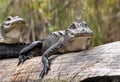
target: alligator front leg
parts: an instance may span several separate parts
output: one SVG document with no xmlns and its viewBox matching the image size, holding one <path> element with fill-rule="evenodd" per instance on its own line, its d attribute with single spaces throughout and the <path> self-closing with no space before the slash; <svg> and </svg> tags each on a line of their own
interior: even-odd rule
<svg viewBox="0 0 120 82">
<path fill-rule="evenodd" d="M 44 74 L 45 76 L 50 68 L 50 63 L 48 59 L 48 57 L 52 55 L 57 52 L 58 49 L 62 46 L 63 42 L 64 39 L 62 38 L 59 40 L 53 45 L 44 52 L 42 56 L 43 68 L 40 74 L 40 77 L 44 77 Z"/>
<path fill-rule="evenodd" d="M 42 42 L 40 41 L 36 41 L 34 42 L 33 42 L 29 45 L 25 47 L 20 51 L 19 56 L 19 61 L 17 65 L 17 66 L 20 65 L 20 64 L 26 62 L 24 61 L 28 59 L 31 58 L 31 54 L 29 54 L 29 52 L 36 48 L 40 48 L 41 50 L 42 46 Z"/>
</svg>

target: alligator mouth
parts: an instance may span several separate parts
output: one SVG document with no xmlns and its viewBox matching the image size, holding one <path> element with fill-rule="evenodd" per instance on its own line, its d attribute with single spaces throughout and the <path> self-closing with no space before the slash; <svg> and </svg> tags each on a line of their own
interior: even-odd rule
<svg viewBox="0 0 120 82">
<path fill-rule="evenodd" d="M 25 21 L 21 20 L 17 20 L 19 21 L 16 21 L 12 24 L 16 23 L 14 24 L 25 24 Z"/>
<path fill-rule="evenodd" d="M 92 33 L 88 33 L 84 34 L 85 33 L 82 33 L 75 35 L 75 37 L 86 36 L 93 36 L 93 34 Z"/>
<path fill-rule="evenodd" d="M 17 27 L 16 26 L 18 27 L 22 25 L 25 25 L 25 22 L 21 20 L 17 21 L 16 21 L 12 23 L 11 22 L 11 26 Z"/>
</svg>

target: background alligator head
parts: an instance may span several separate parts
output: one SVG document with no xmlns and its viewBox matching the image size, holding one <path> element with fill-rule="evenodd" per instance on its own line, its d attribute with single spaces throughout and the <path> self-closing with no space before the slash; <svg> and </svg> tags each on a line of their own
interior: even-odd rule
<svg viewBox="0 0 120 82">
<path fill-rule="evenodd" d="M 24 26 L 25 28 L 25 23 L 24 19 L 20 18 L 21 17 L 15 16 L 16 17 L 9 16 L 3 23 L 1 27 L 1 29 L 3 40 L 1 42 L 10 44 L 11 43 L 16 43 L 20 42 L 20 37 L 23 31 Z"/>
</svg>

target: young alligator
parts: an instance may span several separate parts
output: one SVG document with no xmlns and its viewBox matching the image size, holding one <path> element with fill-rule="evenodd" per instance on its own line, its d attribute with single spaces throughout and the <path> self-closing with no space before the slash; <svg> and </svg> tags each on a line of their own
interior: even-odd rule
<svg viewBox="0 0 120 82">
<path fill-rule="evenodd" d="M 23 48 L 28 44 L 22 43 L 20 43 L 20 37 L 23 31 L 22 29 L 25 27 L 25 21 L 21 18 L 17 16 L 14 17 L 10 16 L 2 23 L 1 29 L 2 35 L 3 36 L 0 36 L 1 37 L 0 40 L 0 59 L 9 58 L 18 57 L 19 56 L 19 52 L 20 52 L 22 48 Z"/>
<path fill-rule="evenodd" d="M 12 44 L 13 43 L 19 43 L 20 41 L 20 37 L 23 31 L 24 26 L 25 28 L 25 23 L 24 19 L 20 18 L 21 17 L 15 16 L 16 17 L 9 16 L 3 23 L 1 27 L 2 33 L 2 38 L 3 36 L 2 40 L 0 40 L 2 43 Z"/>
<path fill-rule="evenodd" d="M 41 53 L 44 55 L 42 55 L 43 69 L 40 75 L 40 77 L 42 77 L 46 74 L 47 74 L 48 71 L 50 66 L 50 61 L 49 63 L 48 57 L 52 55 L 52 54 L 59 53 L 64 53 L 68 52 L 77 51 L 84 50 L 88 48 L 91 42 L 91 40 L 93 33 L 88 27 L 86 23 L 86 21 L 85 23 L 84 21 L 80 23 L 74 22 L 65 30 L 53 32 L 50 34 L 48 36 L 44 41 L 36 41 L 32 43 L 28 46 L 22 49 L 19 56 L 19 60 L 18 65 L 22 63 L 24 63 L 25 60 L 29 58 L 29 51 L 30 53 L 33 49 L 37 48 L 36 47 L 41 49 Z M 42 48 L 41 46 L 42 44 Z"/>
</svg>

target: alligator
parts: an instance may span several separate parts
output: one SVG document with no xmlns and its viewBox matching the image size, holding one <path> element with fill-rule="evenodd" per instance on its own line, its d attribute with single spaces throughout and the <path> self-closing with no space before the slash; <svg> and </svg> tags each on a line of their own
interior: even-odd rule
<svg viewBox="0 0 120 82">
<path fill-rule="evenodd" d="M 18 16 L 12 17 L 13 16 L 8 16 L 4 22 L 2 23 L 1 28 L 0 44 L 0 59 L 13 58 L 18 58 L 19 56 L 20 51 L 25 47 L 29 45 L 29 43 L 22 42 L 20 39 L 21 36 L 23 32 L 23 30 L 25 26 L 25 20 L 22 18 Z M 33 55 L 34 53 L 34 56 L 38 56 L 40 52 L 40 49 L 37 48 L 35 49 L 29 53 L 29 55 Z"/>
<path fill-rule="evenodd" d="M 0 44 L 0 59 L 8 58 L 12 58 L 16 57 L 16 58 L 18 57 L 20 52 L 22 49 L 23 48 L 27 45 L 29 44 L 26 44 L 20 41 L 20 37 L 22 33 L 25 26 L 25 22 L 24 19 L 18 16 L 12 17 L 13 16 L 8 16 L 4 22 L 2 23 L 1 28 Z"/>
<path fill-rule="evenodd" d="M 44 77 L 48 72 L 50 68 L 50 63 L 48 59 L 48 57 L 49 57 L 54 54 L 61 53 L 59 54 L 64 53 L 71 52 L 84 50 L 88 49 L 91 43 L 92 38 L 93 34 L 92 30 L 90 29 L 85 21 L 83 21 L 79 23 L 77 22 L 73 22 L 72 24 L 68 26 L 66 30 L 57 31 L 50 33 L 46 39 L 42 41 L 40 40 L 33 42 L 27 46 L 25 47 L 20 51 L 18 64 L 17 65 L 23 64 L 26 60 L 32 57 L 29 53 L 36 48 L 39 48 L 40 50 L 40 55 L 42 55 L 42 58 L 43 68 L 40 74 L 40 77 Z"/>
<path fill-rule="evenodd" d="M 19 43 L 20 41 L 20 37 L 22 33 L 25 26 L 25 22 L 24 19 L 18 16 L 12 17 L 13 16 L 8 16 L 6 20 L 2 23 L 1 29 L 2 33 L 2 37 L 3 37 L 0 41 L 3 43 L 11 44 L 14 43 Z"/>
</svg>

